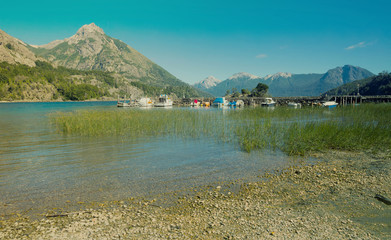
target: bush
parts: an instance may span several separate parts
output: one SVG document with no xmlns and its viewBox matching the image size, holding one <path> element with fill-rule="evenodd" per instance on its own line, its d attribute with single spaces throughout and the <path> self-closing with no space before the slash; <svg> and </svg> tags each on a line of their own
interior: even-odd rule
<svg viewBox="0 0 391 240">
<path fill-rule="evenodd" d="M 11 50 L 15 50 L 14 49 L 11 43 L 8 43 L 4 46 L 7 46 L 5 47 Z"/>
<path fill-rule="evenodd" d="M 3 74 L 0 73 L 0 83 L 8 83 L 8 77 Z"/>
</svg>

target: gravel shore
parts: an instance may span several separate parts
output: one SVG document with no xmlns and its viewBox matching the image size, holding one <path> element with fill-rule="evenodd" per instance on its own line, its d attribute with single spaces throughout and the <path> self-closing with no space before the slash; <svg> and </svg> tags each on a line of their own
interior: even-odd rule
<svg viewBox="0 0 391 240">
<path fill-rule="evenodd" d="M 391 239 L 391 205 L 377 199 L 376 195 L 391 199 L 391 152 L 381 153 L 357 153 L 333 151 L 315 156 L 321 160 L 315 164 L 290 167 L 281 171 L 262 175 L 257 182 L 241 184 L 239 192 L 232 193 L 228 184 L 210 187 L 185 197 L 180 197 L 176 203 L 167 207 L 159 206 L 159 201 L 143 201 L 139 200 L 102 203 L 100 207 L 88 208 L 82 211 L 48 216 L 34 221 L 24 216 L 0 220 L 0 239 Z"/>
</svg>

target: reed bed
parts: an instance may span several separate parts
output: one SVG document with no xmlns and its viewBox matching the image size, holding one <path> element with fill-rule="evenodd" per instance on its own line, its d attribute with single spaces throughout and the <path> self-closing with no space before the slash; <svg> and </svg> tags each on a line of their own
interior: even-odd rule
<svg viewBox="0 0 391 240">
<path fill-rule="evenodd" d="M 171 136 L 189 138 L 211 137 L 212 136 L 220 140 L 228 137 L 229 133 L 233 131 L 229 129 L 229 119 L 223 117 L 222 113 L 217 113 L 205 111 L 198 111 L 179 109 L 152 109 L 148 110 L 132 109 L 124 109 L 124 111 L 116 110 L 81 110 L 73 112 L 58 112 L 51 115 L 51 121 L 59 132 L 65 135 L 75 135 L 91 137 L 116 136 L 136 137 L 157 136 Z"/>
<path fill-rule="evenodd" d="M 391 147 L 391 104 L 367 104 L 354 107 L 342 107 L 330 110 L 322 108 L 311 108 L 295 109 L 280 107 L 274 109 L 264 108 L 249 108 L 238 111 L 200 111 L 188 109 L 152 110 L 128 109 L 118 110 L 83 110 L 65 113 L 59 112 L 51 115 L 51 120 L 60 133 L 92 137 L 115 136 L 139 137 L 154 136 L 172 136 L 186 138 L 212 138 L 217 141 L 227 142 L 238 145 L 244 151 L 268 149 L 279 149 L 290 155 L 305 155 L 310 152 L 330 149 L 353 150 L 369 150 L 380 151 Z"/>
<path fill-rule="evenodd" d="M 387 104 L 369 104 L 353 107 L 343 107 L 330 110 L 322 108 L 293 109 L 283 108 L 277 108 L 273 111 L 261 108 L 257 109 L 250 109 L 243 113 L 247 118 L 244 124 L 238 127 L 235 131 L 242 149 L 248 152 L 255 149 L 273 148 L 277 148 L 285 152 L 290 155 L 305 155 L 309 152 L 322 151 L 329 149 L 352 150 L 371 150 L 376 151 L 387 150 L 391 148 L 391 105 Z M 238 113 L 232 113 L 234 116 Z M 237 115 L 233 118 L 239 118 Z"/>
</svg>

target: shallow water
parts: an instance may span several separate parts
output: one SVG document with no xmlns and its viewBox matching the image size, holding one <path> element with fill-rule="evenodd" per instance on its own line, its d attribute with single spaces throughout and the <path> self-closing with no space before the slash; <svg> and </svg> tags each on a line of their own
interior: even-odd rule
<svg viewBox="0 0 391 240">
<path fill-rule="evenodd" d="M 69 102 L 65 103 L 0 103 L 0 211 L 5 215 L 15 212 L 23 212 L 29 210 L 45 209 L 64 206 L 68 203 L 113 200 L 151 195 L 185 189 L 222 181 L 228 181 L 238 179 L 255 180 L 261 171 L 276 169 L 289 163 L 289 158 L 278 152 L 259 152 L 245 153 L 233 144 L 218 143 L 210 139 L 186 139 L 171 137 L 144 137 L 140 138 L 114 137 L 91 138 L 60 135 L 49 123 L 48 114 L 57 111 L 72 111 L 78 109 L 116 109 L 115 102 Z M 205 111 L 220 111 L 215 108 Z M 165 109 L 157 111 L 170 111 L 170 109 Z"/>
</svg>

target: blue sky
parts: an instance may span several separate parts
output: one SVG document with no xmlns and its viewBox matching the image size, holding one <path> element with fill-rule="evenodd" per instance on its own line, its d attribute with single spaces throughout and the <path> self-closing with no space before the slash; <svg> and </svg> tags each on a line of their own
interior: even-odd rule
<svg viewBox="0 0 391 240">
<path fill-rule="evenodd" d="M 246 72 L 261 76 L 278 72 L 305 73 L 323 73 L 329 69 L 347 64 L 363 67 L 376 74 L 384 70 L 391 71 L 391 21 L 390 17 L 391 1 L 387 0 L 326 0 L 313 1 L 302 0 L 292 1 L 280 0 L 268 1 L 258 0 L 226 1 L 207 0 L 191 1 L 167 0 L 121 1 L 117 0 L 105 1 L 78 1 L 70 0 L 65 2 L 45 1 L 21 1 L 2 1 L 0 12 L 0 29 L 30 44 L 45 44 L 54 40 L 70 37 L 83 25 L 93 22 L 102 28 L 108 35 L 122 40 L 185 82 L 194 83 L 212 75 L 223 80 L 238 72 Z"/>
</svg>

